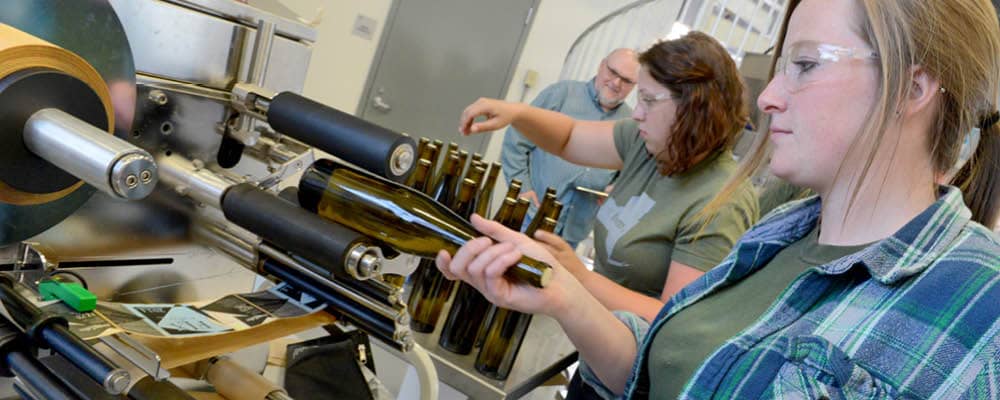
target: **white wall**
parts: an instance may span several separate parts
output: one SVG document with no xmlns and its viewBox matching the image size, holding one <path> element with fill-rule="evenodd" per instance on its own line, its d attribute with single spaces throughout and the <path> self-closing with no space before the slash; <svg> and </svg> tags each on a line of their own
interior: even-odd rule
<svg viewBox="0 0 1000 400">
<path fill-rule="evenodd" d="M 305 84 L 304 95 L 339 109 L 353 113 L 359 101 L 382 33 L 392 0 L 279 0 L 285 5 L 306 19 L 315 18 L 318 8 L 324 8 L 322 20 L 317 26 L 318 36 Z M 565 56 L 576 37 L 596 20 L 629 2 L 625 0 L 541 0 L 508 92 L 507 100 L 518 101 L 524 93 L 526 101 L 531 101 L 540 90 L 557 80 Z M 378 26 L 371 41 L 350 34 L 358 13 L 375 19 Z M 484 156 L 487 161 L 498 160 L 503 134 L 493 134 Z M 538 71 L 537 86 L 526 91 L 521 86 L 527 69 Z M 456 118 L 461 110 L 455 110 Z"/>
<path fill-rule="evenodd" d="M 315 19 L 319 14 L 318 10 L 322 9 L 321 21 L 317 26 L 317 41 L 314 47 L 303 94 L 320 102 L 349 113 L 354 113 L 364 89 L 365 82 L 379 42 L 391 4 L 391 0 L 279 0 L 286 6 L 307 20 Z M 358 13 L 376 20 L 376 29 L 370 41 L 351 34 Z"/>
</svg>

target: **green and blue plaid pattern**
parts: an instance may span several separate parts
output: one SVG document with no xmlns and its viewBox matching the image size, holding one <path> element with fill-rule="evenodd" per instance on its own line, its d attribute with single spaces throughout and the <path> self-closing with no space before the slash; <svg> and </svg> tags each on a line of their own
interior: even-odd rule
<svg viewBox="0 0 1000 400">
<path fill-rule="evenodd" d="M 893 235 L 852 255 L 810 269 L 794 281 L 756 323 L 729 340 L 706 360 L 684 388 L 683 399 L 820 399 L 942 398 L 967 399 L 1000 399 L 1000 239 L 992 232 L 971 220 L 958 188 L 943 187 L 939 200 Z M 748 231 L 724 262 L 674 296 L 649 327 L 632 314 L 624 317 L 640 340 L 637 358 L 624 398 L 648 398 L 649 376 L 646 363 L 653 337 L 667 319 L 700 299 L 762 268 L 782 249 L 807 234 L 818 221 L 821 201 L 815 197 L 781 206 Z M 595 377 L 586 370 L 584 378 L 606 393 Z"/>
</svg>

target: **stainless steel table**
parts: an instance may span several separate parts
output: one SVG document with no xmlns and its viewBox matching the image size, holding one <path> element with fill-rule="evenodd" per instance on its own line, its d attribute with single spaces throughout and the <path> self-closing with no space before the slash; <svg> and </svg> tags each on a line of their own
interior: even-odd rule
<svg viewBox="0 0 1000 400">
<path fill-rule="evenodd" d="M 522 397 L 566 368 L 577 360 L 577 354 L 574 347 L 555 320 L 545 316 L 535 315 L 532 321 L 508 379 L 504 381 L 493 380 L 478 374 L 474 367 L 474 363 L 478 348 L 468 355 L 457 355 L 441 348 L 437 343 L 442 323 L 430 334 L 413 333 L 416 342 L 428 350 L 436 368 L 439 380 L 465 394 L 472 399 L 516 399 Z M 376 340 L 375 343 L 404 360 L 400 353 Z M 447 308 L 442 315 L 447 315 Z"/>
</svg>

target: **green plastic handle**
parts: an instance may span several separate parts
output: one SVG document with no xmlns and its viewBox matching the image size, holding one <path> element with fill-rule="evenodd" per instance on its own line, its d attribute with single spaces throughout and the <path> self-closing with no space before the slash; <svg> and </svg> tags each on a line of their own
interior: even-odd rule
<svg viewBox="0 0 1000 400">
<path fill-rule="evenodd" d="M 77 283 L 52 281 L 44 281 L 39 284 L 38 289 L 44 300 L 48 300 L 59 299 L 71 307 L 78 312 L 86 312 L 93 311 L 96 306 L 97 299 L 95 295 Z"/>
</svg>

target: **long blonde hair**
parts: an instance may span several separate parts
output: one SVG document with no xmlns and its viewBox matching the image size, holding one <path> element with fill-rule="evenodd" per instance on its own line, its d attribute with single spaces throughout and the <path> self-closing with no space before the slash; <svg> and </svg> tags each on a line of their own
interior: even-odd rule
<svg viewBox="0 0 1000 400">
<path fill-rule="evenodd" d="M 851 151 L 868 149 L 867 159 L 861 173 L 852 190 L 850 207 L 868 176 L 876 151 L 882 143 L 886 129 L 897 115 L 898 107 L 912 89 L 911 67 L 919 65 L 930 75 L 938 79 L 944 91 L 928 143 L 935 171 L 943 174 L 954 167 L 965 136 L 997 110 L 997 102 L 1000 97 L 1000 26 L 995 9 L 988 0 L 857 0 L 861 36 L 879 53 L 880 83 L 878 97 L 858 137 L 851 146 Z M 988 226 L 995 224 L 1000 202 L 1000 126 L 994 124 L 981 131 L 981 138 L 975 154 L 951 182 L 960 187 L 976 221 Z M 770 155 L 767 135 L 759 135 L 736 173 L 702 212 L 711 216 L 726 204 L 742 183 L 763 165 Z M 781 54 L 790 16 L 801 0 L 791 0 L 774 54 Z"/>
</svg>

